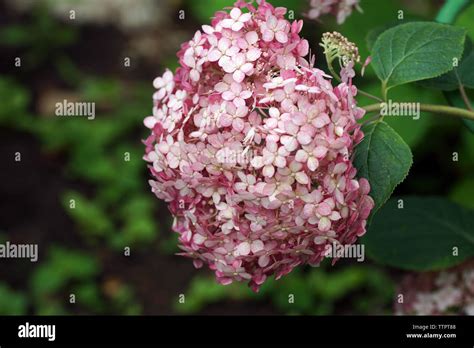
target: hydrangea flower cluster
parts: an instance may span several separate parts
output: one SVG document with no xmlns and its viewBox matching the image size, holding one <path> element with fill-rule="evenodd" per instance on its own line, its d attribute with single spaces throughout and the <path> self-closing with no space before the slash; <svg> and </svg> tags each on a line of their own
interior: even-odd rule
<svg viewBox="0 0 474 348">
<path fill-rule="evenodd" d="M 313 19 L 317 19 L 326 14 L 331 14 L 335 16 L 338 24 L 342 24 L 351 14 L 354 9 L 356 9 L 361 12 L 359 5 L 360 0 L 310 0 L 310 9 L 307 14 L 308 18 Z"/>
<path fill-rule="evenodd" d="M 154 80 L 155 89 L 153 115 L 146 118 L 144 123 L 152 132 L 145 141 L 146 151 L 145 157 L 154 179 L 149 182 L 157 197 L 167 202 L 174 217 L 173 229 L 179 234 L 181 254 L 193 258 L 196 268 L 208 263 L 221 285 L 235 281 L 247 281 L 256 292 L 268 276 L 275 275 L 277 279 L 302 264 L 318 265 L 324 257 L 325 245 L 335 243 L 352 244 L 365 232 L 366 220 L 374 205 L 367 180 L 356 178 L 356 170 L 350 161 L 354 146 L 364 136 L 356 122 L 365 112 L 357 107 L 354 98 L 358 90 L 349 79 L 333 88 L 329 75 L 314 67 L 304 58 L 309 52 L 309 43 L 299 36 L 303 23 L 299 21 L 289 22 L 285 19 L 286 8 L 275 8 L 263 0 L 256 5 L 239 0 L 229 12 L 217 12 L 210 25 L 204 25 L 189 42 L 184 43 L 178 53 L 180 66 L 174 75 L 170 70 Z"/>
<path fill-rule="evenodd" d="M 467 315 L 474 315 L 474 263 L 471 262 L 449 270 L 440 272 L 420 274 L 409 274 L 403 281 L 400 288 L 400 293 L 404 294 L 404 299 L 403 303 L 396 303 L 395 310 L 397 314 L 422 315 L 444 315 L 448 314 Z"/>
</svg>

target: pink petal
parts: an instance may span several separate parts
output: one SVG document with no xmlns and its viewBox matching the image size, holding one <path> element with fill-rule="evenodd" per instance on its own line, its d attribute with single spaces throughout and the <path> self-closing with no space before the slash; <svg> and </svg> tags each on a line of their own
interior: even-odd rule
<svg viewBox="0 0 474 348">
<path fill-rule="evenodd" d="M 224 52 L 231 46 L 231 41 L 228 39 L 224 37 L 225 38 L 221 38 L 218 43 L 218 47 L 219 51 Z"/>
<path fill-rule="evenodd" d="M 144 124 L 147 128 L 152 129 L 153 129 L 154 125 L 157 123 L 157 119 L 153 116 L 149 116 L 144 119 Z"/>
<path fill-rule="evenodd" d="M 327 116 L 326 117 L 322 116 L 319 116 L 312 122 L 315 127 L 320 128 L 324 127 L 325 125 L 329 123 L 329 120 Z"/>
<path fill-rule="evenodd" d="M 273 177 L 273 176 L 275 172 L 275 168 L 271 165 L 268 165 L 264 167 L 262 172 L 265 177 L 269 177 L 269 178 Z"/>
<path fill-rule="evenodd" d="M 327 238 L 324 236 L 316 236 L 314 239 L 314 243 L 318 245 L 324 244 L 326 242 Z"/>
<path fill-rule="evenodd" d="M 263 167 L 263 157 L 261 156 L 256 156 L 251 160 L 251 164 L 254 168 L 258 169 L 262 167 Z"/>
<path fill-rule="evenodd" d="M 299 129 L 299 127 L 292 122 L 290 121 L 285 121 L 284 124 L 284 128 L 287 133 L 292 135 L 296 135 L 298 133 Z"/>
<path fill-rule="evenodd" d="M 307 145 L 312 142 L 312 138 L 309 133 L 304 132 L 299 132 L 297 138 L 299 143 L 303 145 Z"/>
<path fill-rule="evenodd" d="M 242 132 L 245 126 L 245 125 L 244 121 L 240 118 L 237 118 L 233 120 L 232 125 L 233 129 L 234 129 L 239 132 Z"/>
<path fill-rule="evenodd" d="M 175 169 L 179 166 L 179 162 L 178 158 L 173 155 L 169 154 L 168 154 L 167 158 L 168 162 L 168 166 L 173 169 Z"/>
<path fill-rule="evenodd" d="M 230 15 L 232 19 L 236 20 L 240 19 L 238 18 L 242 15 L 242 11 L 238 8 L 236 7 L 234 8 L 230 11 Z"/>
<path fill-rule="evenodd" d="M 235 22 L 233 19 L 229 18 L 225 19 L 220 22 L 220 25 L 224 28 L 231 28 L 232 26 Z"/>
<path fill-rule="evenodd" d="M 295 156 L 295 159 L 296 161 L 304 163 L 305 162 L 308 160 L 308 156 L 307 152 L 301 149 L 299 150 L 298 150 Z"/>
<path fill-rule="evenodd" d="M 322 217 L 319 221 L 318 225 L 318 229 L 323 232 L 328 232 L 331 226 L 331 221 L 326 217 Z"/>
<path fill-rule="evenodd" d="M 251 97 L 252 96 L 252 92 L 250 91 L 244 91 L 240 93 L 240 97 L 244 99 L 247 99 Z"/>
<path fill-rule="evenodd" d="M 345 172 L 347 168 L 347 164 L 343 163 L 339 163 L 334 167 L 333 172 L 335 174 L 341 174 Z"/>
<path fill-rule="evenodd" d="M 222 93 L 228 90 L 229 85 L 223 82 L 220 82 L 215 85 L 215 91 L 220 92 L 218 93 Z"/>
<path fill-rule="evenodd" d="M 300 171 L 303 167 L 303 166 L 300 162 L 294 161 L 293 160 L 290 164 L 289 169 L 290 167 L 291 172 L 295 173 Z"/>
<path fill-rule="evenodd" d="M 203 244 L 206 239 L 207 238 L 200 234 L 194 234 L 193 238 L 193 242 L 198 245 Z"/>
<path fill-rule="evenodd" d="M 317 146 L 314 151 L 313 154 L 318 158 L 322 158 L 326 156 L 328 149 L 326 147 L 322 146 Z"/>
<path fill-rule="evenodd" d="M 225 72 L 229 73 L 233 73 L 237 68 L 237 67 L 233 61 L 226 56 L 223 56 L 219 61 L 219 63 L 222 67 Z"/>
<path fill-rule="evenodd" d="M 359 189 L 361 193 L 367 195 L 370 191 L 370 185 L 366 178 L 361 178 L 359 181 Z"/>
<path fill-rule="evenodd" d="M 206 34 L 211 35 L 214 33 L 214 28 L 212 26 L 206 25 L 202 25 L 202 29 Z"/>
<path fill-rule="evenodd" d="M 233 92 L 229 91 L 224 91 L 226 92 L 222 93 L 222 98 L 227 101 L 231 101 L 235 98 L 235 94 Z"/>
<path fill-rule="evenodd" d="M 287 34 L 282 31 L 278 31 L 277 33 L 276 31 L 275 37 L 277 41 L 283 44 L 287 42 L 288 41 L 288 37 Z"/>
<path fill-rule="evenodd" d="M 219 119 L 220 123 L 221 126 L 226 127 L 231 126 L 232 124 L 233 118 L 228 114 L 222 114 Z"/>
<path fill-rule="evenodd" d="M 251 48 L 246 54 L 246 56 L 247 60 L 252 62 L 258 59 L 261 55 L 261 50 L 257 48 Z"/>
<path fill-rule="evenodd" d="M 233 82 L 230 87 L 230 89 L 235 95 L 239 95 L 242 90 L 242 88 L 241 84 Z"/>
<path fill-rule="evenodd" d="M 285 157 L 281 156 L 277 156 L 274 161 L 275 166 L 277 166 L 279 168 L 284 168 L 286 165 L 286 161 Z"/>
<path fill-rule="evenodd" d="M 238 20 L 239 20 L 239 21 L 244 23 L 250 20 L 251 18 L 251 14 L 249 13 L 245 13 L 241 15 L 240 16 Z"/>
<path fill-rule="evenodd" d="M 314 157 L 310 157 L 307 162 L 307 164 L 308 168 L 312 171 L 314 171 L 318 168 L 319 164 L 319 161 L 315 158 Z"/>
<path fill-rule="evenodd" d="M 253 70 L 253 64 L 251 63 L 246 63 L 241 66 L 240 70 L 246 74 L 250 74 Z"/>
<path fill-rule="evenodd" d="M 291 119 L 296 125 L 301 126 L 305 124 L 307 120 L 305 115 L 304 114 L 300 112 L 297 112 L 292 115 L 292 119 Z"/>
<path fill-rule="evenodd" d="M 193 56 L 191 55 L 185 55 L 183 58 L 183 62 L 189 67 L 194 68 L 195 64 L 195 60 Z"/>
<path fill-rule="evenodd" d="M 243 28 L 244 24 L 242 22 L 238 21 L 234 23 L 231 27 L 232 30 L 235 31 L 239 31 Z"/>
<path fill-rule="evenodd" d="M 191 80 L 197 82 L 200 78 L 200 74 L 197 70 L 193 69 L 192 71 L 191 69 L 190 76 Z"/>
<path fill-rule="evenodd" d="M 237 67 L 241 67 L 246 61 L 245 55 L 242 53 L 235 55 L 232 59 Z"/>
<path fill-rule="evenodd" d="M 272 15 L 270 15 L 267 19 L 267 24 L 268 28 L 275 29 L 277 27 L 278 21 L 276 17 Z"/>
<path fill-rule="evenodd" d="M 262 37 L 263 41 L 268 42 L 272 41 L 274 38 L 274 32 L 270 30 L 264 30 L 262 34 Z"/>
<path fill-rule="evenodd" d="M 265 267 L 269 264 L 270 260 L 270 257 L 267 255 L 263 255 L 259 257 L 258 261 L 258 265 L 263 268 L 264 267 Z"/>
<path fill-rule="evenodd" d="M 297 182 L 303 185 L 305 185 L 309 183 L 309 177 L 303 172 L 298 172 L 297 174 L 296 172 L 295 178 Z"/>
<path fill-rule="evenodd" d="M 278 120 L 271 118 L 267 118 L 266 120 L 265 118 L 265 123 L 268 128 L 272 129 L 276 127 L 277 127 L 278 123 Z"/>
<path fill-rule="evenodd" d="M 271 117 L 278 118 L 280 115 L 280 113 L 278 109 L 274 107 L 272 107 L 269 109 L 269 113 Z"/>
<path fill-rule="evenodd" d="M 236 251 L 237 255 L 245 256 L 249 254 L 251 250 L 250 248 L 250 244 L 247 242 L 241 242 L 237 247 Z"/>
<path fill-rule="evenodd" d="M 249 32 L 245 35 L 245 37 L 246 41 L 251 45 L 255 44 L 258 40 L 258 36 L 257 32 L 253 31 Z"/>
<path fill-rule="evenodd" d="M 242 117 L 246 116 L 248 112 L 248 108 L 245 106 L 238 106 L 235 114 L 238 117 Z"/>
<path fill-rule="evenodd" d="M 275 192 L 276 186 L 275 184 L 264 184 L 263 188 L 263 192 L 262 193 L 267 196 L 269 196 L 273 194 Z"/>
<path fill-rule="evenodd" d="M 245 74 L 240 70 L 235 70 L 233 74 L 233 77 L 236 82 L 240 83 L 244 80 L 245 76 Z M 230 72 L 229 70 L 228 72 Z"/>
<path fill-rule="evenodd" d="M 245 100 L 239 97 L 235 97 L 237 98 L 234 98 L 233 102 L 236 107 L 241 107 L 245 106 Z"/>
<path fill-rule="evenodd" d="M 222 54 L 219 50 L 215 49 L 212 49 L 208 54 L 208 59 L 210 62 L 214 62 L 219 60 L 222 56 Z"/>
<path fill-rule="evenodd" d="M 285 147 L 285 149 L 291 152 L 292 151 L 296 150 L 298 146 L 298 142 L 297 141 L 293 136 L 283 135 L 281 138 L 281 142 Z"/>
<path fill-rule="evenodd" d="M 253 254 L 257 253 L 262 250 L 264 250 L 264 243 L 260 240 L 254 240 L 251 245 L 251 250 Z"/>
<path fill-rule="evenodd" d="M 320 215 L 327 216 L 330 214 L 331 214 L 331 208 L 327 203 L 323 202 L 317 206 L 317 211 Z"/>
</svg>

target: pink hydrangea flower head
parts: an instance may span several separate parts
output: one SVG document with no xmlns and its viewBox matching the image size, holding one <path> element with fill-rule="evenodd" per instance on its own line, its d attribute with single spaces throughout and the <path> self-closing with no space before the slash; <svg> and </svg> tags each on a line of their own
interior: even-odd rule
<svg viewBox="0 0 474 348">
<path fill-rule="evenodd" d="M 331 14 L 335 16 L 338 24 L 342 24 L 352 13 L 355 8 L 360 12 L 363 12 L 359 6 L 360 0 L 310 0 L 310 9 L 307 14 L 308 18 L 313 19 L 319 19 L 323 15 L 327 14 Z"/>
<path fill-rule="evenodd" d="M 356 179 L 356 170 L 350 160 L 354 147 L 363 135 L 357 122 L 365 112 L 355 104 L 356 87 L 352 85 L 350 73 L 345 81 L 334 87 L 328 75 L 311 65 L 306 58 L 309 50 L 308 42 L 300 36 L 302 21 L 289 22 L 285 18 L 286 8 L 275 8 L 264 0 L 258 0 L 256 5 L 239 0 L 229 12 L 218 12 L 210 25 L 205 25 L 190 41 L 183 44 L 178 54 L 180 66 L 174 74 L 169 71 L 154 81 L 155 89 L 153 115 L 146 117 L 144 123 L 151 133 L 147 139 L 144 160 L 148 162 L 153 179 L 149 181 L 152 192 L 167 203 L 174 218 L 173 230 L 179 234 L 179 246 L 183 255 L 192 258 L 197 268 L 207 264 L 221 284 L 244 280 L 256 291 L 272 274 L 278 279 L 300 264 L 318 265 L 323 260 L 327 244 L 335 240 L 342 244 L 352 244 L 365 233 L 366 221 L 374 204 L 369 194 L 370 186 L 366 179 Z"/>
<path fill-rule="evenodd" d="M 468 261 L 458 266 L 445 270 L 437 272 L 428 272 L 419 274 L 411 273 L 404 277 L 399 287 L 398 292 L 404 296 L 404 302 L 395 301 L 395 310 L 396 314 L 409 315 L 474 315 L 474 262 Z"/>
</svg>

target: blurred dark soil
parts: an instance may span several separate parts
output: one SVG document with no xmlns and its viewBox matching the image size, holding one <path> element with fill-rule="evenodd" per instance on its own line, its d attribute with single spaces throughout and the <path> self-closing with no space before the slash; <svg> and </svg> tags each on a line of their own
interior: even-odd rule
<svg viewBox="0 0 474 348">
<path fill-rule="evenodd" d="M 73 222 L 66 214 L 59 200 L 60 195 L 66 190 L 75 189 L 87 195 L 93 193 L 93 188 L 85 183 L 66 178 L 64 174 L 64 158 L 59 154 L 47 154 L 41 151 L 39 142 L 33 137 L 25 133 L 2 129 L 0 133 L 2 144 L 0 151 L 2 166 L 0 173 L 0 209 L 2 213 L 1 232 L 8 232 L 10 243 L 36 243 L 39 247 L 39 263 L 33 263 L 7 259 L 0 263 L 0 273 L 3 279 L 15 289 L 22 290 L 28 289 L 29 276 L 35 267 L 43 261 L 50 246 L 59 245 L 65 248 L 89 251 L 99 257 L 102 268 L 101 280 L 119 279 L 123 283 L 132 286 L 138 300 L 143 306 L 143 315 L 168 315 L 175 314 L 172 307 L 180 293 L 185 293 L 189 283 L 196 271 L 188 259 L 172 255 L 166 255 L 158 250 L 150 250 L 132 249 L 131 256 L 127 257 L 104 246 L 93 250 L 84 243 Z M 209 306 L 202 314 L 217 315 L 272 314 L 276 313 L 270 304 L 260 303 L 233 303 L 229 301 Z M 16 152 L 21 153 L 21 162 L 15 162 L 14 158 Z M 162 216 L 157 216 L 158 221 L 166 218 L 167 211 L 163 210 Z"/>
</svg>

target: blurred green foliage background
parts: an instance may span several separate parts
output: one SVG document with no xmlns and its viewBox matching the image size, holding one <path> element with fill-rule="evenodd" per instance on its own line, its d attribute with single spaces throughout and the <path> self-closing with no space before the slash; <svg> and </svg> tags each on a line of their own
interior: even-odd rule
<svg viewBox="0 0 474 348">
<path fill-rule="evenodd" d="M 175 54 L 181 42 L 187 39 L 220 8 L 233 5 L 231 0 L 205 0 L 133 1 L 133 7 L 143 11 L 131 10 L 126 1 L 49 0 L 37 1 L 4 1 L 0 2 L 0 115 L 1 173 L 0 240 L 39 244 L 40 258 L 35 265 L 23 260 L 1 260 L 0 265 L 0 314 L 356 314 L 390 314 L 400 272 L 372 264 L 341 261 L 335 266 L 325 264 L 318 268 L 301 268 L 279 281 L 269 281 L 257 295 L 241 284 L 218 286 L 209 271 L 196 271 L 188 260 L 176 256 L 176 236 L 170 231 L 171 219 L 164 204 L 155 199 L 147 184 L 148 176 L 141 141 L 147 135 L 141 121 L 151 113 L 152 80 L 168 67 L 174 69 L 177 65 Z M 459 203 L 473 208 L 474 182 L 474 136 L 460 122 L 423 114 L 418 122 L 402 118 L 386 119 L 414 150 L 415 164 L 407 181 L 395 193 L 448 195 Z M 404 20 L 433 19 L 442 1 L 361 0 L 362 13 L 354 13 L 340 28 L 331 17 L 318 22 L 306 22 L 303 32 L 317 56 L 317 66 L 325 67 L 318 45 L 321 34 L 326 31 L 338 30 L 358 45 L 363 59 L 369 55 L 370 33 L 398 20 L 399 10 L 404 12 Z M 54 116 L 54 104 L 64 99 L 96 102 L 96 118 L 90 121 L 84 118 L 60 118 Z M 391 98 L 433 103 L 445 103 L 442 93 L 410 85 L 393 89 Z M 288 7 L 300 19 L 308 7 L 307 1 L 270 0 L 273 4 Z M 380 95 L 380 87 L 371 68 L 359 83 L 362 89 Z M 458 20 L 474 36 L 474 5 Z M 459 151 L 461 165 L 454 169 L 444 154 Z M 78 9 L 75 20 L 68 18 L 70 9 Z M 21 162 L 13 161 L 16 152 L 21 153 Z M 14 66 L 16 57 L 21 57 L 21 67 Z M 364 105 L 371 103 L 362 96 L 358 102 Z M 289 303 L 289 294 L 294 294 L 295 303 Z M 184 21 L 177 16 L 181 10 L 185 13 Z M 153 18 L 149 21 L 144 17 L 148 12 Z M 130 67 L 123 64 L 130 57 Z"/>
</svg>

